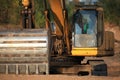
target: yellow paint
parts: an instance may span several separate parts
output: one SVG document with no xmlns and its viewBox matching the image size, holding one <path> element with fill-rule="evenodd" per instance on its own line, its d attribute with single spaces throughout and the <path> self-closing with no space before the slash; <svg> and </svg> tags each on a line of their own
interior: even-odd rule
<svg viewBox="0 0 120 80">
<path fill-rule="evenodd" d="M 97 48 L 73 48 L 72 51 L 72 56 L 97 56 L 98 50 Z"/>
<path fill-rule="evenodd" d="M 23 6 L 28 7 L 30 3 L 29 0 L 22 0 L 22 2 Z"/>
</svg>

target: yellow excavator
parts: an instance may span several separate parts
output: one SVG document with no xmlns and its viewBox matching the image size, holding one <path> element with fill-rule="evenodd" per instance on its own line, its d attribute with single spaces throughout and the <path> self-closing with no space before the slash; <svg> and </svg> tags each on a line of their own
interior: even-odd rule
<svg viewBox="0 0 120 80">
<path fill-rule="evenodd" d="M 22 0 L 23 7 L 22 14 L 22 24 L 25 29 L 21 30 L 13 31 L 4 31 L 0 32 L 0 73 L 3 74 L 67 74 L 84 75 L 88 75 L 107 76 L 107 66 L 103 60 L 96 58 L 107 56 L 113 56 L 114 54 L 114 36 L 112 32 L 104 31 L 104 18 L 103 9 L 96 0 L 80 0 L 82 1 L 77 0 L 73 0 L 74 6 L 74 13 L 72 17 L 72 21 L 68 21 L 68 14 L 66 6 L 66 1 L 68 0 L 43 0 L 45 8 L 44 14 L 46 22 L 45 21 L 46 27 L 45 25 L 46 29 L 35 29 L 33 26 L 34 21 L 33 16 L 32 10 L 33 10 L 31 5 L 33 0 Z M 94 59 L 86 59 L 86 57 L 91 58 L 89 57 L 94 57 Z M 49 16 L 53 16 L 52 22 Z"/>
</svg>

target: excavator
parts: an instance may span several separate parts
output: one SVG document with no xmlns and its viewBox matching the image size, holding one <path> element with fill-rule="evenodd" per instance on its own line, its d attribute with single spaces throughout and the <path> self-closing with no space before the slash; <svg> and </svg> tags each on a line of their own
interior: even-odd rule
<svg viewBox="0 0 120 80">
<path fill-rule="evenodd" d="M 114 55 L 114 35 L 113 33 L 108 31 L 104 31 L 104 12 L 102 7 L 99 3 L 98 0 L 74 0 L 69 2 L 74 3 L 74 9 L 71 21 L 69 20 L 68 16 L 69 14 L 67 10 L 66 3 L 67 0 L 43 0 L 44 4 L 45 12 L 44 10 L 45 22 L 45 29 L 35 29 L 35 27 L 33 27 L 34 22 L 33 5 L 33 0 L 22 0 L 22 4 L 23 8 L 22 12 L 22 25 L 24 29 L 21 30 L 3 31 L 0 32 L 0 74 L 54 74 L 63 74 L 84 75 L 90 75 L 103 76 L 107 76 L 108 72 L 107 71 L 107 64 L 101 59 L 99 59 L 99 57 L 112 56 Z M 52 20 L 51 18 L 52 15 Z"/>
</svg>

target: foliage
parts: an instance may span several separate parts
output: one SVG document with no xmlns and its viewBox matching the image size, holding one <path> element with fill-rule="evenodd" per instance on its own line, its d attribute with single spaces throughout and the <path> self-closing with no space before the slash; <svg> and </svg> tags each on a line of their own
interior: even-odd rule
<svg viewBox="0 0 120 80">
<path fill-rule="evenodd" d="M 19 5 L 19 1 L 17 0 L 0 0 L 0 6 L 1 4 L 0 11 L 0 23 L 2 24 L 6 23 L 4 24 L 8 23 L 17 24 L 21 21 L 18 20 L 20 16 L 19 13 L 20 9 Z"/>
<path fill-rule="evenodd" d="M 20 5 L 20 1 L 22 0 L 0 0 L 0 6 L 1 4 L 0 11 L 0 24 L 20 24 L 21 17 L 20 13 L 21 13 L 22 6 Z M 35 6 L 34 5 L 35 9 L 35 21 L 36 27 L 43 27 L 45 23 L 43 11 L 44 11 L 42 1 L 44 0 L 34 0 Z"/>
<path fill-rule="evenodd" d="M 19 1 L 21 0 L 0 0 L 0 24 L 20 24 L 20 14 L 21 6 L 19 5 Z M 105 15 L 105 20 L 111 23 L 116 23 L 114 24 L 120 25 L 120 0 L 101 0 L 101 1 L 103 4 Z M 34 0 L 35 6 L 35 23 L 37 27 L 43 27 L 45 23 L 44 15 L 43 0 Z M 68 16 L 70 21 L 72 20 L 70 20 L 73 14 L 74 9 L 73 11 L 73 9 L 74 7 L 72 3 L 68 3 L 67 5 L 67 9 L 69 14 Z"/>
<path fill-rule="evenodd" d="M 74 3 L 70 2 L 70 3 L 66 5 L 66 6 L 68 13 L 68 19 L 72 24 L 71 20 L 72 22 L 72 18 L 74 11 Z"/>
<path fill-rule="evenodd" d="M 120 26 L 120 0 L 113 0 L 115 1 L 111 0 L 103 0 L 101 1 L 103 4 L 105 15 L 105 20 L 108 22 L 116 24 Z"/>
<path fill-rule="evenodd" d="M 44 12 L 43 4 L 43 0 L 35 0 L 35 23 L 36 27 L 44 27 L 45 23 Z"/>
</svg>

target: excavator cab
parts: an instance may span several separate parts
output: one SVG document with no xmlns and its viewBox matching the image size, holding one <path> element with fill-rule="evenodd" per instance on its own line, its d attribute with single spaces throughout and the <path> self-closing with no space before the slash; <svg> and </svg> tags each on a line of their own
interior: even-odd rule
<svg viewBox="0 0 120 80">
<path fill-rule="evenodd" d="M 77 9 L 79 10 L 75 13 L 74 19 L 75 17 L 74 21 L 75 19 L 74 25 L 74 29 L 73 33 L 74 35 L 73 34 L 74 42 L 74 46 L 77 47 L 96 47 L 97 45 L 97 35 L 96 37 L 97 33 L 97 11 L 93 10 L 81 10 Z"/>
<path fill-rule="evenodd" d="M 81 1 L 76 3 L 75 6 L 75 11 L 73 17 L 73 22 L 72 43 L 72 52 L 71 52 L 73 56 L 104 56 L 113 55 L 114 51 L 114 37 L 113 33 L 105 31 L 104 30 L 104 25 L 103 20 L 104 22 L 103 16 L 104 18 L 103 14 L 104 12 L 102 7 L 100 3 L 99 5 L 99 2 L 92 0 L 91 1 L 87 0 L 83 0 Z M 108 37 L 112 38 L 111 39 L 110 41 Z M 105 49 L 108 48 L 109 48 L 109 50 Z"/>
</svg>

